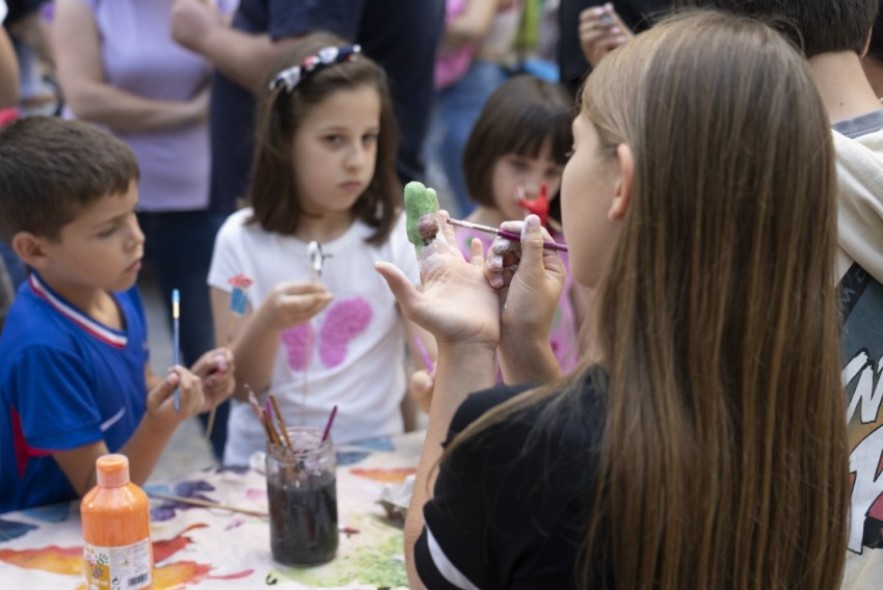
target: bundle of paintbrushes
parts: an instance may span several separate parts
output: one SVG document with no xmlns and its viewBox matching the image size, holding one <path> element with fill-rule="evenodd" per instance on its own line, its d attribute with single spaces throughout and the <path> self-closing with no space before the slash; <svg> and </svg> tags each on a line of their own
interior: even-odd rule
<svg viewBox="0 0 883 590">
<path fill-rule="evenodd" d="M 285 423 L 276 400 L 272 393 L 266 396 L 263 408 L 260 405 L 256 396 L 249 386 L 247 386 L 249 402 L 262 425 L 267 435 L 268 442 L 273 445 L 284 447 L 291 451 L 294 450 L 289 436 L 288 429 Z M 278 422 L 278 429 L 275 423 Z"/>
</svg>

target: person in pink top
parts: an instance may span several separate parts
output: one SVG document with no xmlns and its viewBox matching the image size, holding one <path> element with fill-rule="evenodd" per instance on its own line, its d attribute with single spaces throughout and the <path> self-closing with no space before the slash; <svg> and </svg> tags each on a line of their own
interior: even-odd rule
<svg viewBox="0 0 883 590">
<path fill-rule="evenodd" d="M 0 62 L 0 109 L 5 109 L 16 106 L 18 93 L 18 68 L 11 42 L 8 34 L 4 29 L 0 28 Z M 0 24 L 2 24 L 8 13 L 8 8 L 5 1 L 0 1 Z"/>
<path fill-rule="evenodd" d="M 138 209 L 139 221 L 146 237 L 146 258 L 153 268 L 171 319 L 170 292 L 177 287 L 181 294 L 181 352 L 184 364 L 190 364 L 214 344 L 207 279 L 214 238 L 225 217 L 208 210 L 210 164 L 208 110 L 211 67 L 205 58 L 185 49 L 172 41 L 170 25 L 172 0 L 57 0 L 54 25 L 58 75 L 67 103 L 66 115 L 101 125 L 126 143 L 134 151 L 141 173 Z M 226 406 L 219 408 L 212 434 L 212 445 L 218 457 L 222 451 L 226 429 Z M 219 2 L 221 9 L 230 9 L 231 0 Z"/>
<path fill-rule="evenodd" d="M 466 220 L 494 227 L 507 220 L 523 219 L 529 212 L 538 213 L 555 241 L 564 241 L 555 213 L 563 169 L 572 146 L 571 124 L 573 103 L 561 87 L 529 75 L 518 75 L 507 80 L 492 94 L 478 118 L 464 150 L 464 175 L 469 194 L 476 207 Z M 581 310 L 585 303 L 585 294 L 579 292 L 568 272 L 551 329 L 550 342 L 562 371 L 567 373 L 576 366 L 581 353 L 578 338 Z M 487 250 L 493 240 L 493 235 L 458 227 L 456 233 L 461 250 L 468 256 L 471 238 L 480 238 Z M 567 255 L 562 253 L 563 262 L 567 265 Z M 551 212 L 548 199 L 553 199 Z"/>
<path fill-rule="evenodd" d="M 558 197 L 563 171 L 573 145 L 571 126 L 574 104 L 561 86 L 543 81 L 533 75 L 517 75 L 507 80 L 492 94 L 481 111 L 465 147 L 463 159 L 463 174 L 474 209 L 465 219 L 470 222 L 495 228 L 509 220 L 520 220 L 530 213 L 536 213 L 554 240 L 560 243 L 564 241 L 560 221 L 560 206 Z M 581 319 L 587 316 L 592 294 L 586 287 L 576 285 L 568 270 L 550 330 L 549 343 L 561 371 L 567 373 L 577 367 L 582 350 L 580 335 Z M 434 370 L 417 370 L 410 378 L 409 391 L 416 404 L 428 414 L 434 388 Z M 472 240 L 478 238 L 487 252 L 494 240 L 495 235 L 464 227 L 455 227 L 456 242 L 465 257 L 469 259 Z M 498 364 L 496 382 L 503 382 L 503 372 Z M 561 257 L 566 269 L 570 269 L 567 254 L 562 252 Z"/>
<path fill-rule="evenodd" d="M 462 173 L 463 149 L 478 115 L 491 93 L 506 79 L 512 59 L 512 47 L 522 15 L 523 2 L 519 0 L 446 0 L 446 23 L 435 67 L 435 100 L 431 134 L 428 146 L 431 158 L 438 161 L 447 180 L 450 191 L 461 214 L 469 213 L 472 207 Z"/>
</svg>

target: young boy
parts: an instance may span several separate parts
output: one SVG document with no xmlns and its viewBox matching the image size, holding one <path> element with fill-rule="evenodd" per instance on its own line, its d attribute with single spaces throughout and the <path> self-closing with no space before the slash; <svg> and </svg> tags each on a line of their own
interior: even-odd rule
<svg viewBox="0 0 883 590">
<path fill-rule="evenodd" d="M 0 512 L 71 499 L 88 491 L 95 483 L 95 459 L 104 453 L 119 452 L 129 456 L 133 482 L 145 482 L 178 424 L 226 399 L 233 391 L 232 354 L 224 348 L 205 353 L 190 369 L 175 365 L 163 378 L 150 373 L 145 318 L 135 284 L 142 258 L 144 238 L 136 219 L 138 167 L 127 146 L 89 124 L 34 116 L 17 122 L 0 131 L 0 235 L 32 271 L 8 313 L 0 344 Z"/>
</svg>

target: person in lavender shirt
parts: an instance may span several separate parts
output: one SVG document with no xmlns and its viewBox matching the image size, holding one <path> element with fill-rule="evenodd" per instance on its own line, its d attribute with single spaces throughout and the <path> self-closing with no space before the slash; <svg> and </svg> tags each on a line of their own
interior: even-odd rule
<svg viewBox="0 0 883 590">
<path fill-rule="evenodd" d="M 101 125 L 128 144 L 136 156 L 141 171 L 139 219 L 146 237 L 146 259 L 153 267 L 171 319 L 170 292 L 176 287 L 181 293 L 181 344 L 182 364 L 189 365 L 215 345 L 206 280 L 216 233 L 224 217 L 208 210 L 210 161 L 208 112 L 211 66 L 204 58 L 177 45 L 170 35 L 170 13 L 173 0 L 57 0 L 54 25 L 58 75 L 67 103 L 67 115 Z M 227 404 L 219 408 L 212 431 L 212 447 L 219 457 L 226 437 Z M 232 10 L 233 0 L 226 0 L 219 8 Z"/>
</svg>

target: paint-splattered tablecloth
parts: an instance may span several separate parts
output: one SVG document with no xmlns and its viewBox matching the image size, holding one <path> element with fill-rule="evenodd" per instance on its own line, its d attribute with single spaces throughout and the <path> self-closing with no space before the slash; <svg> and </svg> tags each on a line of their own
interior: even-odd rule
<svg viewBox="0 0 883 590">
<path fill-rule="evenodd" d="M 401 522 L 388 520 L 384 508 L 377 503 L 385 487 L 398 485 L 415 470 L 423 434 L 414 433 L 393 439 L 376 439 L 372 444 L 338 449 L 337 492 L 341 535 L 337 557 L 326 565 L 308 568 L 290 568 L 275 563 L 270 555 L 269 526 L 266 518 L 166 501 L 151 500 L 152 537 L 154 548 L 156 589 L 226 590 L 267 587 L 296 589 L 313 588 L 380 589 L 406 587 Z M 0 588 L 34 589 L 85 590 L 81 528 L 78 502 L 0 514 Z M 260 472 L 210 468 L 167 486 L 146 486 L 150 492 L 201 499 L 263 512 L 267 509 L 265 478 Z"/>
</svg>

